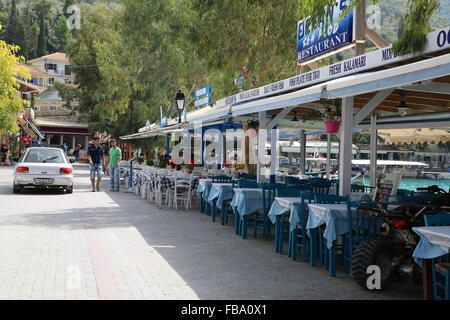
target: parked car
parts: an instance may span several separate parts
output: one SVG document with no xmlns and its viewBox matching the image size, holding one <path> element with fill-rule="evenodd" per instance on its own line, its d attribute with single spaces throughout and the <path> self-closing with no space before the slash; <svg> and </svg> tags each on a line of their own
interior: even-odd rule
<svg viewBox="0 0 450 320">
<path fill-rule="evenodd" d="M 38 147 L 31 147 L 26 150 L 15 166 L 13 188 L 14 193 L 19 193 L 23 188 L 27 187 L 40 188 L 65 189 L 66 193 L 73 193 L 73 168 L 63 150 L 58 148 Z"/>
</svg>

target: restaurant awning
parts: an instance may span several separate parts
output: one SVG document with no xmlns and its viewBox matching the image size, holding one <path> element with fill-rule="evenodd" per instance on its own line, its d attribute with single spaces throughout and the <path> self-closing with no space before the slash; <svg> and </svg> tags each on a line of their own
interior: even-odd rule
<svg viewBox="0 0 450 320">
<path fill-rule="evenodd" d="M 25 133 L 32 138 L 32 139 L 37 140 L 37 135 L 29 128 L 28 127 L 28 122 L 24 119 L 23 119 L 18 116 L 16 118 L 18 124 Z"/>
<path fill-rule="evenodd" d="M 27 122 L 29 126 L 30 126 L 40 139 L 44 139 L 45 138 L 42 134 L 36 127 L 33 123 L 34 122 L 27 120 L 29 119 L 25 119 Z"/>
<path fill-rule="evenodd" d="M 352 75 L 329 81 L 289 93 L 276 96 L 238 104 L 232 106 L 232 115 L 235 116 L 285 108 L 291 106 L 315 102 L 322 98 L 326 99 L 343 98 L 341 97 L 355 96 L 387 89 L 406 86 L 419 82 L 446 76 L 450 73 L 450 53 L 440 56 L 380 71 L 369 72 Z"/>
<path fill-rule="evenodd" d="M 388 144 L 398 143 L 425 143 L 423 142 L 432 143 L 437 143 L 441 142 L 445 143 L 450 141 L 450 128 L 444 129 L 440 129 L 425 128 L 421 129 L 399 129 L 383 130 L 379 130 L 377 134 L 384 138 Z"/>
</svg>

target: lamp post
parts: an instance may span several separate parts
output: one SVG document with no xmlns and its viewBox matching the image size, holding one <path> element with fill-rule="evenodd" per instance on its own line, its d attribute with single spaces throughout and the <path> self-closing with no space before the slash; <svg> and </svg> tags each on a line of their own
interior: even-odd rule
<svg viewBox="0 0 450 320">
<path fill-rule="evenodd" d="M 183 112 L 185 103 L 185 97 L 184 92 L 183 94 L 181 90 L 180 89 L 176 95 L 176 102 L 177 110 L 179 114 L 179 123 L 181 123 L 181 113 Z"/>
</svg>

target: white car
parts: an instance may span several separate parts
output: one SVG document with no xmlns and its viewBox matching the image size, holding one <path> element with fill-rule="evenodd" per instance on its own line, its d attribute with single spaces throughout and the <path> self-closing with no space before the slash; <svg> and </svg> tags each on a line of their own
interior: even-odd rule
<svg viewBox="0 0 450 320">
<path fill-rule="evenodd" d="M 73 193 L 73 168 L 63 150 L 58 148 L 37 147 L 33 147 L 26 150 L 19 161 L 16 165 L 14 171 L 14 176 L 13 189 L 14 193 L 19 193 L 24 187 L 43 188 L 65 189 L 66 193 Z"/>
</svg>

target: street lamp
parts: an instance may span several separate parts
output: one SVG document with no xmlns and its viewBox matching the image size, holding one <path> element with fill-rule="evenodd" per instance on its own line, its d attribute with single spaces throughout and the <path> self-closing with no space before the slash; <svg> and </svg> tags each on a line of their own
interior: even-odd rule
<svg viewBox="0 0 450 320">
<path fill-rule="evenodd" d="M 181 114 L 183 111 L 185 103 L 185 96 L 180 89 L 176 95 L 176 102 L 177 110 L 179 114 L 179 123 L 181 123 Z"/>
</svg>

